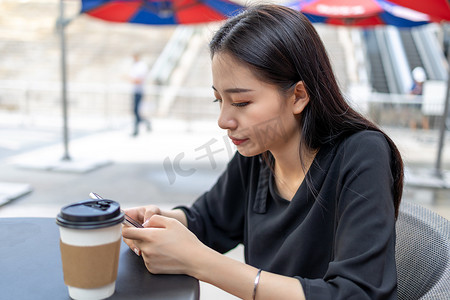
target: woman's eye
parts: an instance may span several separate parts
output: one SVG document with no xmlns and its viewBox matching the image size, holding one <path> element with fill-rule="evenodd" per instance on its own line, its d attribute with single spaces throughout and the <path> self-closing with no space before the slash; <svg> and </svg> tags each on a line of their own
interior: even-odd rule
<svg viewBox="0 0 450 300">
<path fill-rule="evenodd" d="M 243 107 L 248 105 L 250 103 L 248 102 L 238 102 L 231 104 L 236 107 Z"/>
<path fill-rule="evenodd" d="M 235 102 L 230 104 L 233 106 L 238 107 L 244 107 L 248 105 L 250 103 L 248 102 Z M 223 104 L 222 103 L 222 99 L 219 99 L 217 98 L 212 101 L 215 103 Z"/>
</svg>

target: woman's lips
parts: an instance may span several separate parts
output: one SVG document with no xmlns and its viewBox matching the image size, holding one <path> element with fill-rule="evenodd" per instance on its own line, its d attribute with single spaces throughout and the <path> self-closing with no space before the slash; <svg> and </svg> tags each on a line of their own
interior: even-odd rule
<svg viewBox="0 0 450 300">
<path fill-rule="evenodd" d="M 242 139 L 238 139 L 230 136 L 230 138 L 235 145 L 238 146 L 243 143 L 247 141 L 248 140 L 249 140 L 248 138 Z"/>
</svg>

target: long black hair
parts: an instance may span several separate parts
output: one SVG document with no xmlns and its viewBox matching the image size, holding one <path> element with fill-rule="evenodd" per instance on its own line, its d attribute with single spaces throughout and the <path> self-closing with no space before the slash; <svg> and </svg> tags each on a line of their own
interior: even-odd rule
<svg viewBox="0 0 450 300">
<path fill-rule="evenodd" d="M 249 66 L 257 78 L 265 82 L 276 85 L 284 93 L 289 92 L 298 82 L 302 81 L 309 96 L 310 101 L 301 114 L 300 123 L 301 134 L 300 159 L 302 160 L 302 149 L 318 150 L 322 145 L 336 142 L 356 132 L 364 130 L 372 130 L 382 132 L 388 142 L 392 153 L 391 170 L 394 180 L 394 198 L 395 216 L 397 217 L 403 189 L 403 162 L 400 154 L 394 142 L 377 126 L 350 107 L 344 98 L 337 83 L 325 48 L 319 36 L 311 23 L 304 15 L 299 12 L 284 6 L 266 4 L 253 6 L 227 21 L 215 34 L 210 43 L 211 58 L 218 52 L 226 52 Z"/>
</svg>

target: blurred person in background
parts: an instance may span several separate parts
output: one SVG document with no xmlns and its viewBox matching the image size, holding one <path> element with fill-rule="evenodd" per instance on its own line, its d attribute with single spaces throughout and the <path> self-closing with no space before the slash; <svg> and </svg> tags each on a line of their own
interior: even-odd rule
<svg viewBox="0 0 450 300">
<path fill-rule="evenodd" d="M 148 72 L 148 66 L 141 58 L 140 52 L 133 54 L 133 63 L 130 70 L 129 74 L 129 78 L 132 84 L 133 88 L 133 97 L 132 101 L 133 105 L 134 123 L 134 128 L 132 136 L 137 136 L 139 133 L 139 125 L 143 122 L 146 126 L 148 131 L 152 130 L 151 129 L 151 123 L 148 119 L 144 118 L 141 114 L 141 107 L 142 101 L 144 97 L 144 88 L 145 80 L 147 76 Z"/>
<path fill-rule="evenodd" d="M 244 12 L 228 20 L 215 34 L 210 43 L 214 96 L 220 107 L 218 125 L 227 132 L 238 151 L 214 186 L 191 205 L 164 211 L 153 205 L 128 209 L 127 214 L 143 223 L 144 228 L 123 227 L 123 239 L 144 261 L 150 273 L 186 274 L 216 286 L 242 299 L 306 299 L 310 300 L 369 299 L 397 299 L 397 278 L 395 256 L 395 224 L 403 189 L 403 164 L 399 151 L 391 139 L 375 125 L 351 108 L 340 91 L 324 46 L 312 23 L 298 11 L 279 5 L 260 5 L 247 8 Z M 222 255 L 242 243 L 245 249 L 245 263 Z"/>
<path fill-rule="evenodd" d="M 428 130 L 429 128 L 429 118 L 423 114 L 422 109 L 422 103 L 413 104 L 411 108 L 412 111 L 409 124 L 411 129 L 417 129 L 417 122 L 421 124 L 422 128 Z M 423 86 L 426 79 L 426 75 L 425 70 L 421 67 L 415 67 L 412 72 L 413 84 L 411 88 L 410 93 L 412 95 L 422 96 L 423 92 Z"/>
<path fill-rule="evenodd" d="M 416 95 L 422 95 L 423 93 L 423 85 L 426 79 L 426 77 L 425 70 L 421 67 L 415 67 L 412 72 L 413 82 L 413 84 L 411 90 L 411 94 Z"/>
</svg>

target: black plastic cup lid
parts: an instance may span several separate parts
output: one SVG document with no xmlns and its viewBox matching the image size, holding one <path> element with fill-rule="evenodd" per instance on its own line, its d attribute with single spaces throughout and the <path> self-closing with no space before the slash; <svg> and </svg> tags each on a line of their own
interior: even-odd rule
<svg viewBox="0 0 450 300">
<path fill-rule="evenodd" d="M 101 200 L 88 200 L 68 205 L 63 207 L 58 215 L 57 214 L 56 222 L 59 226 L 78 229 L 94 229 L 112 226 L 121 223 L 124 219 L 124 213 L 121 211 L 119 203 L 112 200 L 103 199 Z"/>
</svg>

